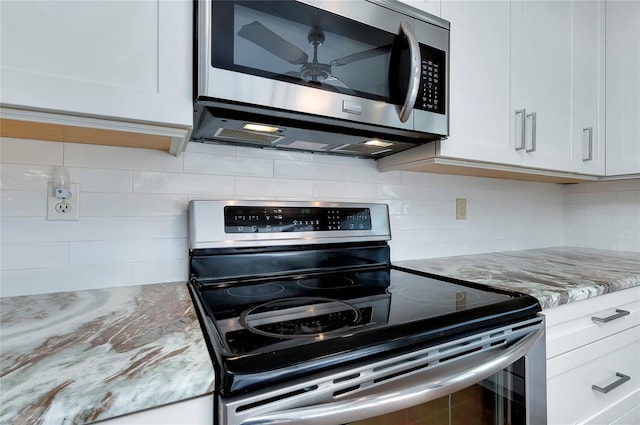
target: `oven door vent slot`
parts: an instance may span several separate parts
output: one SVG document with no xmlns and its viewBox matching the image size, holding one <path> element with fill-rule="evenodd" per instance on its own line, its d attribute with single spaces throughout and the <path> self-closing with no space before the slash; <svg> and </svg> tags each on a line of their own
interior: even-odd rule
<svg viewBox="0 0 640 425">
<path fill-rule="evenodd" d="M 282 394 L 272 397 L 265 399 L 259 400 L 255 402 L 243 405 L 241 405 L 236 408 L 236 412 L 240 412 L 276 402 L 282 400 L 303 394 L 308 392 L 313 391 L 318 389 L 318 385 L 312 385 L 312 386 L 301 388 L 297 390 Z"/>
<path fill-rule="evenodd" d="M 359 373 L 355 373 L 357 374 L 354 374 L 338 378 L 333 380 L 333 383 L 336 384 L 346 381 L 350 380 L 355 379 L 361 376 L 361 374 Z"/>
<path fill-rule="evenodd" d="M 333 397 L 335 397 L 354 391 L 360 389 L 361 387 L 360 385 L 356 385 L 356 386 L 349 387 L 336 391 L 333 393 Z"/>
</svg>

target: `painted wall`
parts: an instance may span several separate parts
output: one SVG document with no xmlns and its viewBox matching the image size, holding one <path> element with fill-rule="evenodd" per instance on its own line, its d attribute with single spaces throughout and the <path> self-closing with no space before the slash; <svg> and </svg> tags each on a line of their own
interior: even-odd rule
<svg viewBox="0 0 640 425">
<path fill-rule="evenodd" d="M 564 244 L 565 213 L 570 218 L 580 209 L 564 208 L 565 187 L 560 185 L 407 172 L 379 173 L 371 160 L 190 143 L 187 153 L 177 158 L 160 151 L 3 138 L 0 142 L 1 192 L 1 254 L 0 295 L 4 296 L 183 280 L 187 278 L 187 204 L 190 199 L 274 199 L 384 202 L 390 206 L 392 226 L 392 258 L 397 260 L 554 246 Z M 52 179 L 54 166 L 63 164 L 71 169 L 72 180 L 80 185 L 80 220 L 74 222 L 46 221 L 46 185 Z M 468 198 L 468 220 L 455 220 L 455 198 Z M 569 201 L 577 203 L 583 184 L 566 189 Z M 626 190 L 626 196 L 637 200 L 638 190 Z M 628 217 L 621 212 L 615 219 Z M 571 242 L 584 243 L 572 236 Z"/>
</svg>

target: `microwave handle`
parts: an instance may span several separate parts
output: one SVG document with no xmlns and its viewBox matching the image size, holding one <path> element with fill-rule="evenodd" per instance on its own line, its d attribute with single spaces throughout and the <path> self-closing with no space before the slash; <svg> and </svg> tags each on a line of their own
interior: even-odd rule
<svg viewBox="0 0 640 425">
<path fill-rule="evenodd" d="M 383 385 L 372 390 L 372 394 L 359 394 L 351 399 L 259 415 L 243 420 L 240 425 L 266 425 L 291 424 L 318 425 L 341 424 L 371 418 L 424 403 L 459 390 L 476 383 L 498 372 L 526 355 L 538 341 L 544 338 L 544 328 L 529 333 L 506 349 L 498 349 L 462 359 L 449 366 L 443 366 L 441 371 L 435 375 L 430 373 L 428 377 L 418 374 Z"/>
<path fill-rule="evenodd" d="M 400 121 L 404 123 L 409 119 L 416 101 L 419 89 L 421 76 L 421 60 L 420 49 L 418 41 L 414 31 L 410 24 L 406 21 L 402 21 L 401 26 L 401 30 L 405 35 L 409 43 L 410 57 L 410 68 L 412 71 L 410 78 L 406 97 L 403 105 L 400 111 Z"/>
</svg>

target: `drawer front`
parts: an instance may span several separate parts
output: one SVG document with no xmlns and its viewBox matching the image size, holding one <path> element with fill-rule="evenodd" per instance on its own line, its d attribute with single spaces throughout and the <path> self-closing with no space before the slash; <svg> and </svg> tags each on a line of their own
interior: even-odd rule
<svg viewBox="0 0 640 425">
<path fill-rule="evenodd" d="M 640 287 L 629 289 L 573 303 L 543 311 L 546 317 L 547 359 L 549 359 L 601 339 L 631 328 L 640 325 Z"/>
<path fill-rule="evenodd" d="M 550 425 L 559 424 L 575 424 L 612 405 L 635 392 L 637 397 L 640 393 L 636 391 L 640 386 L 640 363 L 637 356 L 640 351 L 640 325 L 554 358 L 547 361 L 547 395 L 548 421 Z M 592 389 L 593 385 L 609 390 L 605 393 Z"/>
</svg>

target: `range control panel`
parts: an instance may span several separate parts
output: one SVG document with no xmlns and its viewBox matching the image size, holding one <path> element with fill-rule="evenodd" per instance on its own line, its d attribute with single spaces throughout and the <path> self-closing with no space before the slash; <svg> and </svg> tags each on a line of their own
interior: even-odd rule
<svg viewBox="0 0 640 425">
<path fill-rule="evenodd" d="M 310 207 L 266 207 L 244 206 L 224 206 L 225 233 L 271 233 L 317 231 L 339 231 L 372 230 L 370 208 Z"/>
</svg>

